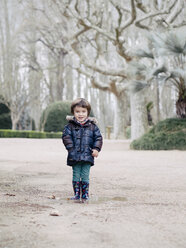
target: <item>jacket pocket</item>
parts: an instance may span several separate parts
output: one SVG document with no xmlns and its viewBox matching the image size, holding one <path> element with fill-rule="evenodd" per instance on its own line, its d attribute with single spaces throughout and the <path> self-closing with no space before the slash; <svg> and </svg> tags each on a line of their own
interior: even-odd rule
<svg viewBox="0 0 186 248">
<path fill-rule="evenodd" d="M 91 156 L 92 156 L 92 148 L 91 147 L 87 147 L 86 151 L 86 155 Z"/>
<path fill-rule="evenodd" d="M 73 162 L 75 159 L 75 152 L 74 148 L 71 148 L 68 152 L 68 160 L 72 160 Z"/>
</svg>

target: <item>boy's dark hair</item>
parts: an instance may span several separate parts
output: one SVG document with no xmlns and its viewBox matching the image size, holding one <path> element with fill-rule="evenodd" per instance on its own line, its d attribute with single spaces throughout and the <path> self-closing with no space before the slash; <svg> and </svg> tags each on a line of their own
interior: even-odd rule
<svg viewBox="0 0 186 248">
<path fill-rule="evenodd" d="M 91 106 L 90 104 L 86 99 L 82 98 L 78 98 L 72 102 L 71 107 L 71 113 L 74 114 L 74 109 L 76 106 L 84 108 L 86 108 L 88 112 L 88 117 L 91 111 Z"/>
</svg>

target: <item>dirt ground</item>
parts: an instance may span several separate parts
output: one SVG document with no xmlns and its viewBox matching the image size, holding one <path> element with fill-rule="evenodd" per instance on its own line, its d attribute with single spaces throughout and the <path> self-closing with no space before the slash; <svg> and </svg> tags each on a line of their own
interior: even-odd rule
<svg viewBox="0 0 186 248">
<path fill-rule="evenodd" d="M 90 183 L 90 198 L 89 204 L 75 203 L 67 199 L 72 196 L 71 175 L 71 167 L 66 166 L 66 152 L 60 140 L 56 139 L 0 139 L 0 248 L 86 248 L 113 248 L 186 248 L 186 152 L 182 151 L 133 151 L 129 149 L 129 141 L 119 141 L 105 140 L 103 149 L 96 161 L 96 165 L 91 168 Z M 51 216 L 53 212 L 58 212 L 58 216 Z"/>
</svg>

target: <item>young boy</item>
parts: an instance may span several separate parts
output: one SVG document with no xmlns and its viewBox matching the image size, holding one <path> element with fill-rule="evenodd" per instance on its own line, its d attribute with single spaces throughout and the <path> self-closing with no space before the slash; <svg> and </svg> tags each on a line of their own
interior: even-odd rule
<svg viewBox="0 0 186 248">
<path fill-rule="evenodd" d="M 65 146 L 68 151 L 67 165 L 72 166 L 73 172 L 73 177 L 72 182 L 74 191 L 74 195 L 73 200 L 80 200 L 80 196 L 83 202 L 89 199 L 89 179 L 90 167 L 94 165 L 94 157 L 98 157 L 98 153 L 99 153 L 102 147 L 102 136 L 99 129 L 96 124 L 96 120 L 94 118 L 90 118 L 89 116 L 91 109 L 91 107 L 88 101 L 82 98 L 78 98 L 72 102 L 71 107 L 71 112 L 74 116 L 67 116 L 68 123 L 65 127 L 63 131 L 62 139 Z"/>
</svg>

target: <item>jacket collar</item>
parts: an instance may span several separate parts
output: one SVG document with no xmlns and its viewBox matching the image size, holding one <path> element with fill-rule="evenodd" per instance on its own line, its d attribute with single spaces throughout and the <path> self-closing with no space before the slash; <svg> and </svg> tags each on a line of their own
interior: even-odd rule
<svg viewBox="0 0 186 248">
<path fill-rule="evenodd" d="M 81 125 L 79 122 L 77 122 L 74 116 L 68 116 L 70 115 L 66 116 L 67 121 L 69 122 L 73 122 L 77 124 Z M 97 124 L 98 123 L 96 119 L 97 118 L 92 117 L 88 117 L 87 121 L 82 125 L 87 125 L 85 124 L 90 121 L 91 122 L 95 124 Z"/>
</svg>

